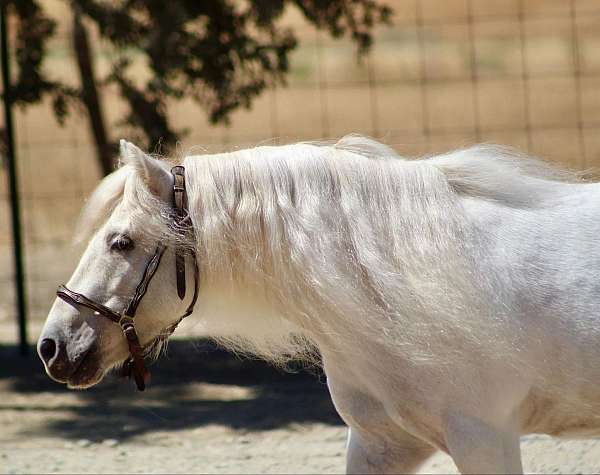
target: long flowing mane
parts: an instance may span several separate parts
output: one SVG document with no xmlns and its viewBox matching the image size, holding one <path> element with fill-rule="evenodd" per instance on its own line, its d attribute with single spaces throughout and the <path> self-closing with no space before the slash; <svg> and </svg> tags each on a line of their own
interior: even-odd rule
<svg viewBox="0 0 600 475">
<path fill-rule="evenodd" d="M 263 146 L 229 153 L 186 157 L 182 162 L 186 168 L 190 211 L 196 234 L 196 246 L 206 289 L 229 287 L 232 295 L 244 295 L 256 300 L 261 322 L 247 318 L 231 322 L 232 331 L 221 340 L 234 349 L 250 351 L 275 361 L 312 348 L 311 342 L 325 338 L 334 347 L 360 346 L 358 340 L 366 338 L 418 365 L 434 359 L 452 365 L 462 354 L 439 355 L 441 351 L 468 346 L 485 352 L 519 350 L 517 341 L 507 343 L 504 332 L 511 327 L 511 302 L 496 274 L 479 272 L 488 257 L 482 253 L 481 234 L 468 220 L 460 200 L 465 198 L 490 201 L 506 207 L 529 209 L 552 207 L 577 184 L 578 177 L 506 148 L 486 144 L 420 160 L 404 160 L 387 146 L 354 134 L 334 143 L 301 143 L 283 146 Z M 107 217 L 102 212 L 123 197 L 124 182 L 139 179 L 127 163 L 111 182 L 95 193 L 82 218 L 86 229 L 94 229 Z M 159 217 L 165 212 L 158 203 L 150 214 Z"/>
</svg>

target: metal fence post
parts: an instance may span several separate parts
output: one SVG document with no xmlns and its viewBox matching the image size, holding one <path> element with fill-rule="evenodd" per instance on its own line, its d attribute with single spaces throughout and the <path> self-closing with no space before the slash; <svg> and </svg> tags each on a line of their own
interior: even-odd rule
<svg viewBox="0 0 600 475">
<path fill-rule="evenodd" d="M 21 354 L 26 355 L 28 351 L 26 316 L 26 308 L 25 283 L 23 264 L 23 248 L 21 232 L 20 212 L 14 137 L 14 131 L 12 117 L 12 94 L 10 80 L 10 69 L 7 26 L 7 15 L 6 2 L 0 2 L 0 46 L 2 77 L 4 89 L 4 107 L 5 123 L 6 153 L 11 210 L 15 276 L 15 286 L 17 305 L 19 332 L 19 346 Z"/>
</svg>

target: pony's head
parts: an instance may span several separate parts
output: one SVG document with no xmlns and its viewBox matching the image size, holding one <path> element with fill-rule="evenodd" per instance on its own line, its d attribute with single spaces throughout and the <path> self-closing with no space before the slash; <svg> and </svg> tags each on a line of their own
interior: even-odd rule
<svg viewBox="0 0 600 475">
<path fill-rule="evenodd" d="M 146 294 L 136 312 L 135 325 L 141 346 L 147 347 L 164 337 L 165 329 L 174 324 L 189 302 L 190 292 L 183 301 L 177 297 L 174 248 L 186 244 L 176 240 L 184 238 L 172 229 L 173 207 L 172 185 L 173 179 L 167 163 L 148 156 L 133 144 L 121 141 L 122 167 L 102 181 L 88 202 L 79 226 L 79 235 L 90 240 L 75 271 L 67 284 L 68 288 L 118 313 L 123 313 L 132 298 L 148 264 L 160 244 L 166 246 L 166 251 Z M 81 388 L 90 386 L 100 381 L 107 371 L 126 359 L 129 354 L 129 348 L 119 325 L 87 308 L 56 299 L 51 309 L 38 342 L 38 352 L 50 377 L 71 387 Z M 188 271 L 187 279 L 193 279 Z"/>
</svg>

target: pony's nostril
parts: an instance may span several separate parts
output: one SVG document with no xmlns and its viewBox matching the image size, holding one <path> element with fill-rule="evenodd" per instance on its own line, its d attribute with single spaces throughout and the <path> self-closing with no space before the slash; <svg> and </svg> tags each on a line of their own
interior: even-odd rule
<svg viewBox="0 0 600 475">
<path fill-rule="evenodd" d="M 55 356 L 57 347 L 55 341 L 49 338 L 44 338 L 40 344 L 40 348 L 39 349 L 40 355 L 45 363 L 47 363 Z"/>
</svg>

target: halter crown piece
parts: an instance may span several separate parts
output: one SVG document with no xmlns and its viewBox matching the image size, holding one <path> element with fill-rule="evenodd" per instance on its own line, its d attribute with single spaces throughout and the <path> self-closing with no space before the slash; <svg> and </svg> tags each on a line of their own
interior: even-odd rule
<svg viewBox="0 0 600 475">
<path fill-rule="evenodd" d="M 85 307 L 94 311 L 97 315 L 107 318 L 120 326 L 128 344 L 130 355 L 123 365 L 123 375 L 134 378 L 138 389 L 142 392 L 150 377 L 150 373 L 144 364 L 144 357 L 150 347 L 141 347 L 135 327 L 134 319 L 138 306 L 146 293 L 149 285 L 157 270 L 166 248 L 165 244 L 159 243 L 153 255 L 147 264 L 142 277 L 136 288 L 135 292 L 124 312 L 119 313 L 79 293 L 72 291 L 62 284 L 58 287 L 57 296 L 74 307 Z M 198 297 L 199 285 L 199 271 L 196 254 L 193 249 L 184 248 L 180 245 L 176 245 L 174 250 L 175 254 L 175 268 L 178 296 L 182 301 L 186 296 L 186 253 L 191 256 L 194 267 L 194 292 L 191 302 L 183 315 L 179 318 L 177 322 L 165 329 L 159 338 L 166 338 L 174 332 L 181 320 L 191 314 Z M 188 207 L 185 185 L 185 169 L 181 166 L 175 166 L 170 170 L 174 180 L 173 189 L 174 230 L 182 235 L 189 234 L 193 236 L 194 231 L 188 211 Z"/>
</svg>

